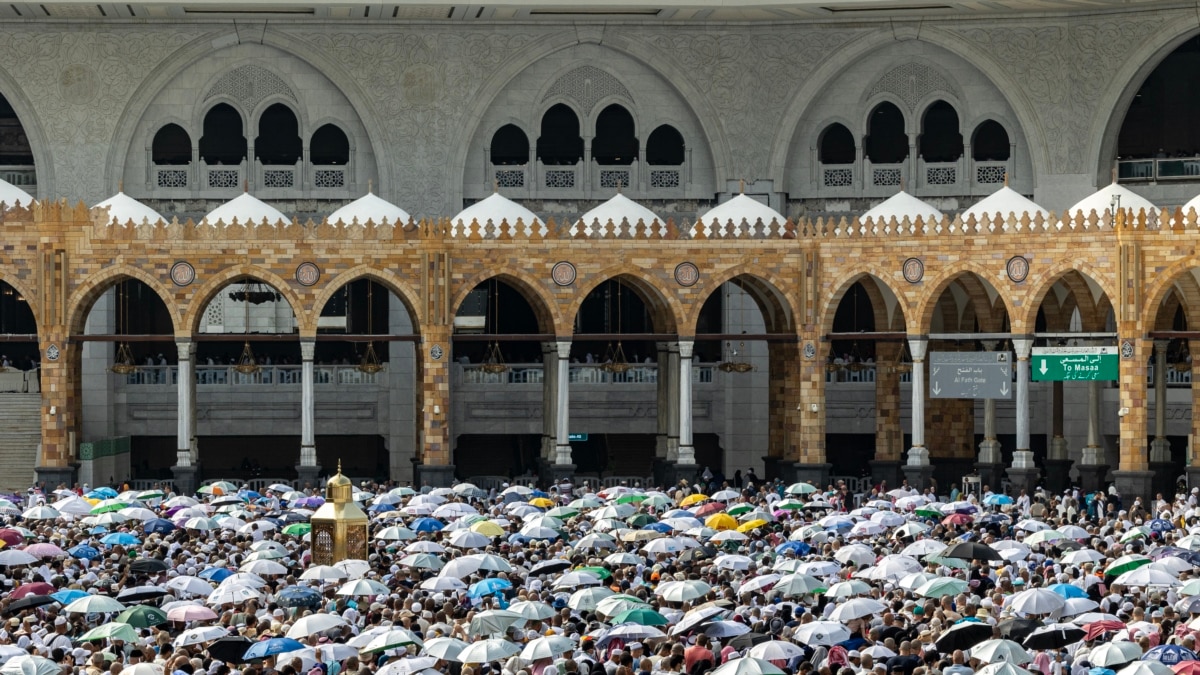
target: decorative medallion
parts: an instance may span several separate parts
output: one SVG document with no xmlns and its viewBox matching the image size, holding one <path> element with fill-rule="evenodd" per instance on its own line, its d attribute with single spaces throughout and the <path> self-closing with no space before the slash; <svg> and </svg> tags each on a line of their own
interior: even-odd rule
<svg viewBox="0 0 1200 675">
<path fill-rule="evenodd" d="M 1126 360 L 1133 359 L 1135 352 L 1133 342 L 1127 339 L 1122 341 L 1120 349 L 1121 358 Z"/>
<path fill-rule="evenodd" d="M 902 273 L 905 280 L 913 285 L 923 280 L 924 270 L 924 266 L 922 261 L 917 258 L 907 258 L 902 265 Z"/>
<path fill-rule="evenodd" d="M 803 347 L 803 355 L 806 360 L 810 360 L 815 358 L 817 351 L 815 345 L 811 342 L 806 342 Z"/>
<path fill-rule="evenodd" d="M 430 355 L 432 359 L 436 361 L 440 361 L 444 355 L 443 348 L 438 344 L 434 344 L 430 350 Z"/>
<path fill-rule="evenodd" d="M 194 268 L 190 263 L 183 261 L 179 261 L 172 266 L 169 274 L 170 278 L 174 284 L 181 287 L 190 285 L 195 280 L 196 276 Z"/>
<path fill-rule="evenodd" d="M 577 272 L 573 264 L 562 260 L 554 265 L 551 272 L 551 278 L 558 286 L 570 286 L 576 280 Z"/>
<path fill-rule="evenodd" d="M 1021 283 L 1026 280 L 1030 270 L 1029 260 L 1021 256 L 1014 256 L 1007 261 L 1006 268 L 1007 274 L 1011 281 L 1015 283 Z"/>
<path fill-rule="evenodd" d="M 295 276 L 297 282 L 306 287 L 314 285 L 320 279 L 320 271 L 316 264 L 309 262 L 304 262 L 296 267 Z"/>
<path fill-rule="evenodd" d="M 675 269 L 674 274 L 675 279 L 679 285 L 686 287 L 694 286 L 698 281 L 700 274 L 696 265 L 690 262 L 679 263 Z"/>
<path fill-rule="evenodd" d="M 47 360 L 52 361 L 57 361 L 60 356 L 60 351 L 56 344 L 51 343 L 46 350 L 46 356 Z"/>
</svg>

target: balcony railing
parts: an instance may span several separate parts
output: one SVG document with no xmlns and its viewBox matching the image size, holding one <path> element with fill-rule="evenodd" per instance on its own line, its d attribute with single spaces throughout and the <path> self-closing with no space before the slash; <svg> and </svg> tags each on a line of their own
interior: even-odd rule
<svg viewBox="0 0 1200 675">
<path fill-rule="evenodd" d="M 300 386 L 302 382 L 302 365 L 263 365 L 257 372 L 245 373 L 237 371 L 234 366 L 208 366 L 202 365 L 195 368 L 197 386 L 250 386 L 261 385 Z M 379 384 L 386 370 L 386 363 L 385 370 L 375 373 L 362 372 L 357 366 L 343 365 L 315 365 L 314 370 L 314 384 L 319 385 L 350 386 Z M 174 386 L 178 384 L 178 366 L 139 366 L 135 372 L 124 376 L 125 384 L 132 386 Z"/>
<path fill-rule="evenodd" d="M 867 159 L 841 164 L 815 162 L 813 184 L 820 194 L 832 197 L 861 195 L 868 196 L 889 196 L 903 186 L 919 194 L 937 195 L 986 194 L 1005 182 L 1005 176 L 1013 176 L 1013 160 L 991 161 L 976 161 L 965 155 L 953 162 L 928 162 L 920 157 L 890 164 L 874 163 Z M 911 171 L 917 174 L 910 178 Z"/>
<path fill-rule="evenodd" d="M 570 364 L 569 381 L 574 384 L 623 385 L 654 384 L 658 383 L 658 363 L 639 363 L 630 365 L 623 373 L 605 370 L 604 364 Z M 484 365 L 456 364 L 461 371 L 460 381 L 467 385 L 518 385 L 522 384 L 543 385 L 545 375 L 543 364 L 507 364 L 507 370 L 497 372 Z M 701 364 L 693 367 L 693 384 L 710 384 L 714 382 L 715 366 L 710 364 Z"/>
<path fill-rule="evenodd" d="M 687 190 L 691 182 L 690 162 L 686 160 L 681 165 L 650 165 L 638 159 L 627 165 L 601 165 L 594 161 L 586 162 L 582 160 L 572 165 L 548 165 L 538 160 L 522 165 L 487 165 L 488 190 L 494 186 L 505 189 L 505 194 L 517 197 L 530 198 L 540 196 L 579 196 L 608 197 L 618 190 L 626 194 L 645 197 L 677 195 Z"/>
<path fill-rule="evenodd" d="M 291 165 L 264 164 L 256 160 L 251 163 L 244 161 L 238 164 L 209 164 L 203 161 L 186 164 L 149 164 L 146 188 L 154 194 L 176 197 L 226 197 L 246 186 L 258 193 L 277 198 L 313 197 L 346 198 L 354 188 L 352 165 L 315 165 L 300 161 Z"/>
<path fill-rule="evenodd" d="M 1117 177 L 1119 182 L 1193 181 L 1200 181 L 1200 157 L 1191 157 L 1187 158 L 1155 158 L 1119 160 Z"/>
<path fill-rule="evenodd" d="M 34 192 L 29 188 L 36 188 L 37 183 L 35 167 L 31 165 L 0 165 L 0 179 L 26 190 L 28 192 Z"/>
<path fill-rule="evenodd" d="M 1182 362 L 1178 364 L 1168 363 L 1166 367 L 1167 387 L 1191 387 L 1192 379 L 1191 363 Z M 1156 369 L 1153 363 L 1147 369 L 1147 384 L 1153 386 L 1155 382 Z"/>
</svg>

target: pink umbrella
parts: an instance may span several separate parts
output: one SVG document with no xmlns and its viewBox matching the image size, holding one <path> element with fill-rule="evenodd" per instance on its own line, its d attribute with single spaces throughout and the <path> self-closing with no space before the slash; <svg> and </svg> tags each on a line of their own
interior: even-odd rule
<svg viewBox="0 0 1200 675">
<path fill-rule="evenodd" d="M 41 558 L 65 557 L 67 554 L 64 550 L 54 544 L 46 543 L 38 543 L 26 547 L 24 550 L 31 555 Z"/>
<path fill-rule="evenodd" d="M 183 622 L 214 620 L 218 618 L 216 613 L 208 607 L 201 605 L 184 605 L 175 607 L 168 611 L 167 618 L 172 621 Z"/>
</svg>

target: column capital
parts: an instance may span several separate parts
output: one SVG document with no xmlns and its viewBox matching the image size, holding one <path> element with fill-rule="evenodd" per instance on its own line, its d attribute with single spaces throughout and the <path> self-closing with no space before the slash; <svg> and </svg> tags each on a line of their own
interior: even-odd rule
<svg viewBox="0 0 1200 675">
<path fill-rule="evenodd" d="M 982 340 L 981 344 L 983 347 L 984 351 L 992 352 L 997 351 L 999 344 L 999 340 Z"/>
<path fill-rule="evenodd" d="M 1029 337 L 1013 337 L 1011 340 L 1013 344 L 1015 353 L 1018 360 L 1029 360 L 1033 344 L 1033 338 Z"/>
<path fill-rule="evenodd" d="M 568 359 L 569 357 L 572 344 L 572 340 L 566 340 L 558 339 L 555 343 L 559 359 Z"/>
<path fill-rule="evenodd" d="M 301 353 L 303 361 L 312 362 L 315 356 L 315 338 L 301 338 L 300 343 Z"/>
<path fill-rule="evenodd" d="M 692 358 L 693 354 L 694 341 L 690 339 L 680 339 L 678 342 L 678 347 L 681 358 L 686 359 Z"/>
<path fill-rule="evenodd" d="M 927 335 L 908 335 L 908 342 L 911 355 L 914 362 L 921 361 L 923 362 L 927 355 L 929 339 Z"/>
<path fill-rule="evenodd" d="M 1165 339 L 1154 339 L 1154 348 L 1156 355 L 1166 356 L 1167 352 L 1170 341 Z"/>
<path fill-rule="evenodd" d="M 177 338 L 176 341 L 178 360 L 181 362 L 190 361 L 195 351 L 195 343 L 189 338 Z"/>
</svg>

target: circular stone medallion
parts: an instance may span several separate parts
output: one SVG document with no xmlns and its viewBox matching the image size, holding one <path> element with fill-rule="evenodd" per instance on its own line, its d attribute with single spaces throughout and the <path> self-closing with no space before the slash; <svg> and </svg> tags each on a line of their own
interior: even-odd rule
<svg viewBox="0 0 1200 675">
<path fill-rule="evenodd" d="M 698 281 L 700 274 L 696 265 L 690 262 L 679 263 L 675 269 L 674 274 L 675 279 L 679 285 L 686 287 L 694 286 Z"/>
<path fill-rule="evenodd" d="M 1132 359 L 1135 353 L 1134 346 L 1131 340 L 1124 340 L 1121 344 L 1120 350 L 1121 358 L 1127 360 Z"/>
<path fill-rule="evenodd" d="M 296 267 L 295 276 L 297 282 L 306 287 L 314 285 L 320 279 L 320 271 L 316 264 L 309 262 L 304 262 Z"/>
<path fill-rule="evenodd" d="M 172 282 L 176 285 L 181 287 L 190 285 L 196 279 L 196 274 L 194 268 L 190 263 L 183 261 L 178 261 L 171 267 L 169 275 Z"/>
<path fill-rule="evenodd" d="M 924 266 L 922 261 L 917 258 L 907 258 L 902 265 L 902 273 L 905 280 L 912 284 L 918 283 L 923 279 L 924 271 Z"/>
<path fill-rule="evenodd" d="M 1007 274 L 1011 281 L 1015 283 L 1020 283 L 1026 280 L 1030 270 L 1029 260 L 1021 256 L 1014 256 L 1007 261 L 1006 268 Z"/>
<path fill-rule="evenodd" d="M 433 360 L 437 361 L 441 360 L 444 354 L 443 348 L 438 344 L 434 344 L 430 350 L 430 355 Z"/>
<path fill-rule="evenodd" d="M 60 351 L 56 344 L 50 344 L 46 350 L 46 356 L 47 360 L 52 361 L 57 361 L 60 356 Z"/>
<path fill-rule="evenodd" d="M 554 265 L 551 272 L 551 278 L 558 286 L 569 286 L 576 280 L 577 272 L 573 264 L 562 260 Z"/>
</svg>

